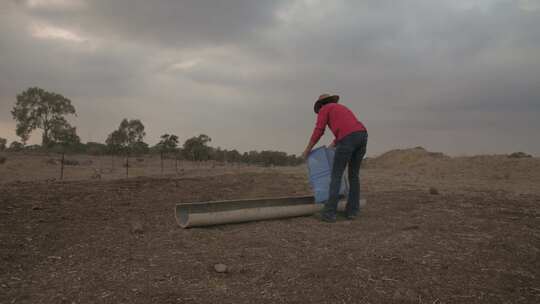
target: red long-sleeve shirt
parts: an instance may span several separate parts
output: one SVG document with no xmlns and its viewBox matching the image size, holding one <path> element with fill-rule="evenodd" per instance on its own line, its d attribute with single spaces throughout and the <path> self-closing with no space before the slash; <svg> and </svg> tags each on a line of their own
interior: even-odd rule
<svg viewBox="0 0 540 304">
<path fill-rule="evenodd" d="M 346 136 L 353 132 L 360 131 L 366 131 L 365 127 L 356 117 L 353 112 L 343 105 L 336 103 L 331 103 L 323 106 L 319 111 L 315 128 L 311 137 L 311 143 L 316 144 L 324 133 L 327 124 L 328 125 L 335 137 L 334 144 Z"/>
</svg>

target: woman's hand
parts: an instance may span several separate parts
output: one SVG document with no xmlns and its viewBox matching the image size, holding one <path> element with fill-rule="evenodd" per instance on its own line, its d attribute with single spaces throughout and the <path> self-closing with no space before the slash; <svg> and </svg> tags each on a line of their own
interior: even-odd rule
<svg viewBox="0 0 540 304">
<path fill-rule="evenodd" d="M 311 149 L 308 150 L 307 148 L 302 154 L 302 158 L 305 159 L 307 159 L 311 151 Z"/>
<path fill-rule="evenodd" d="M 302 154 L 302 158 L 306 160 L 309 155 L 315 144 L 315 143 L 310 141 L 306 147 L 303 153 Z"/>
</svg>

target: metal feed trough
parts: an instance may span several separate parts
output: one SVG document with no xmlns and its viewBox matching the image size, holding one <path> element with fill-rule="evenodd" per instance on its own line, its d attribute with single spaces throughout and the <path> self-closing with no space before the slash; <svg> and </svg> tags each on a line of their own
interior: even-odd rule
<svg viewBox="0 0 540 304">
<path fill-rule="evenodd" d="M 322 147 L 312 151 L 308 158 L 309 179 L 314 192 L 314 196 L 285 197 L 218 201 L 177 204 L 175 208 L 175 214 L 177 222 L 183 228 L 198 226 L 203 226 L 282 218 L 311 215 L 321 210 L 324 205 L 320 204 L 328 199 L 331 170 L 334 156 L 334 150 Z M 341 198 L 348 193 L 348 183 L 344 176 L 340 191 Z M 346 204 L 345 200 L 338 203 L 338 210 L 343 211 Z M 366 201 L 361 199 L 360 206 L 365 205 Z"/>
<path fill-rule="evenodd" d="M 268 198 L 219 201 L 177 204 L 175 208 L 175 215 L 177 223 L 183 228 L 224 224 L 294 217 L 311 215 L 319 211 L 324 206 L 321 204 L 315 204 L 313 195 L 296 197 Z M 344 211 L 346 202 L 341 200 L 338 205 L 338 210 Z M 365 200 L 361 200 L 361 205 L 365 205 Z"/>
</svg>

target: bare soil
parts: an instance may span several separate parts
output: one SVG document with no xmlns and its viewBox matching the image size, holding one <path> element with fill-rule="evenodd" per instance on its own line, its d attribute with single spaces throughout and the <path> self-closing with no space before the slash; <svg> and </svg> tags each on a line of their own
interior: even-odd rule
<svg viewBox="0 0 540 304">
<path fill-rule="evenodd" d="M 7 162 L 0 166 L 0 250 L 0 303 L 540 303 L 540 158 L 510 159 L 504 156 L 455 158 L 433 155 L 417 156 L 418 151 L 402 151 L 394 155 L 368 160 L 362 172 L 362 192 L 368 203 L 357 220 L 351 221 L 340 218 L 336 224 L 321 223 L 316 217 L 307 217 L 202 228 L 182 229 L 175 225 L 173 209 L 175 203 L 229 199 L 311 194 L 304 167 L 290 168 L 194 167 L 179 174 L 159 175 L 122 179 L 85 180 L 82 173 L 71 181 L 60 181 L 43 178 L 11 178 L 8 174 L 24 175 L 39 174 L 25 166 L 14 166 L 14 155 L 7 155 Z M 227 265 L 226 272 L 216 272 L 215 264 Z M 430 188 L 435 188 L 439 194 L 430 194 Z"/>
</svg>

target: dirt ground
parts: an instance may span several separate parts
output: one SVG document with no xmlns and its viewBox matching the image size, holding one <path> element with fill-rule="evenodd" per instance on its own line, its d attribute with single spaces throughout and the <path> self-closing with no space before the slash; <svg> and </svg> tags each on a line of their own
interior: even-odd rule
<svg viewBox="0 0 540 304">
<path fill-rule="evenodd" d="M 185 202 L 311 194 L 304 167 L 290 168 L 223 167 L 211 165 L 202 168 L 185 164 L 184 172 L 122 179 L 108 178 L 89 180 L 87 167 L 71 168 L 73 180 L 55 181 L 28 164 L 42 164 L 43 159 L 10 155 L 0 169 L 0 276 L 0 303 L 431 303 L 540 303 L 540 158 L 512 159 L 502 156 L 488 156 L 453 158 L 413 149 L 393 152 L 367 161 L 362 173 L 362 195 L 369 201 L 358 219 L 350 222 L 341 217 L 336 224 L 321 223 L 316 217 L 307 217 L 200 228 L 182 229 L 175 224 L 173 204 Z M 214 264 L 227 264 L 228 271 L 220 274 L 214 270 Z"/>
</svg>

